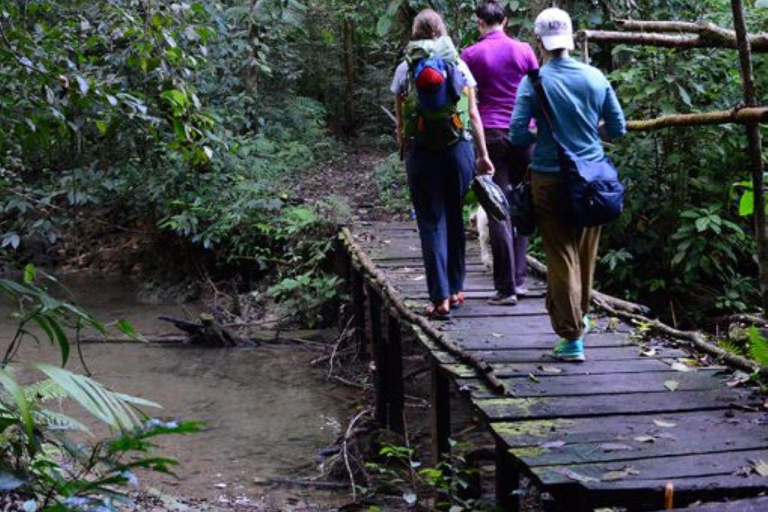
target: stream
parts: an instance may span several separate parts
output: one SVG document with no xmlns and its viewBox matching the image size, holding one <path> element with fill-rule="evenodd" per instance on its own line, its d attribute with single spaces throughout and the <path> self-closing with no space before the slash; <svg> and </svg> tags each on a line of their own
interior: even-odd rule
<svg viewBox="0 0 768 512">
<path fill-rule="evenodd" d="M 177 344 L 83 343 L 84 357 L 95 378 L 113 389 L 160 403 L 164 409 L 145 411 L 150 415 L 167 420 L 197 420 L 205 423 L 205 432 L 188 436 L 172 436 L 160 440 L 160 454 L 179 460 L 178 478 L 150 475 L 142 477 L 142 483 L 169 495 L 226 501 L 239 496 L 256 497 L 264 492 L 263 480 L 278 477 L 297 478 L 317 476 L 316 452 L 333 443 L 346 427 L 355 393 L 327 382 L 322 371 L 310 368 L 310 361 L 322 353 L 299 345 L 269 345 L 231 349 L 199 348 Z M 131 282 L 91 275 L 70 275 L 59 277 L 82 307 L 105 323 L 123 317 L 144 335 L 180 334 L 168 323 L 157 320 L 158 315 L 182 317 L 202 310 L 202 304 L 147 303 L 139 300 L 136 287 Z M 56 347 L 28 342 L 19 353 L 18 360 L 58 362 L 59 355 Z M 4 315 L 0 328 L 0 334 L 7 340 L 16 325 Z M 81 370 L 80 362 L 73 356 L 67 368 Z"/>
</svg>

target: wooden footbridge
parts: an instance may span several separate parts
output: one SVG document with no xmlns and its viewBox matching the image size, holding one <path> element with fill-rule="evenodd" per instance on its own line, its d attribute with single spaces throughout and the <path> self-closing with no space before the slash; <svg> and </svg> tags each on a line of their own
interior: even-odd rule
<svg viewBox="0 0 768 512">
<path fill-rule="evenodd" d="M 522 475 L 553 499 L 545 501 L 547 510 L 577 512 L 613 505 L 634 510 L 659 510 L 665 507 L 665 494 L 672 489 L 676 508 L 698 501 L 714 501 L 757 496 L 768 489 L 768 412 L 764 408 L 765 399 L 749 387 L 729 386 L 730 374 L 719 369 L 690 366 L 686 350 L 667 344 L 648 345 L 636 339 L 632 327 L 611 318 L 600 318 L 585 343 L 587 361 L 582 364 L 557 362 L 549 356 L 556 339 L 545 310 L 543 282 L 534 282 L 531 295 L 514 307 L 488 306 L 485 299 L 493 293 L 491 276 L 485 272 L 471 243 L 468 251 L 467 302 L 448 323 L 431 323 L 419 314 L 428 299 L 418 236 L 414 223 L 379 223 L 359 226 L 342 234 L 358 332 L 366 334 L 376 367 L 377 419 L 392 431 L 404 432 L 402 333 L 411 333 L 426 350 L 432 366 L 432 434 L 435 454 L 449 451 L 451 386 L 467 396 L 496 441 L 496 500 L 503 510 L 519 510 L 519 483 Z M 716 510 L 768 510 L 764 500 L 721 508 Z"/>
</svg>

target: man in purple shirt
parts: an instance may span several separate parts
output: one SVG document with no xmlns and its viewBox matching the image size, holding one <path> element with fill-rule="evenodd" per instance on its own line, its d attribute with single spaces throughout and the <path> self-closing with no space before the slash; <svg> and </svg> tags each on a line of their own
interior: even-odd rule
<svg viewBox="0 0 768 512">
<path fill-rule="evenodd" d="M 495 169 L 494 180 L 502 189 L 521 180 L 525 175 L 530 157 L 529 148 L 523 149 L 513 147 L 509 141 L 509 126 L 519 84 L 528 71 L 539 67 L 536 56 L 529 45 L 508 37 L 505 33 L 506 15 L 504 8 L 495 0 L 485 0 L 476 10 L 477 21 L 481 36 L 479 41 L 462 52 L 461 57 L 466 63 L 477 82 L 477 98 L 479 111 L 484 127 L 488 152 Z M 493 262 L 494 284 L 497 293 L 488 301 L 492 305 L 513 305 L 517 303 L 517 296 L 525 294 L 527 237 L 516 236 L 511 221 L 499 222 L 489 218 L 489 227 Z"/>
</svg>

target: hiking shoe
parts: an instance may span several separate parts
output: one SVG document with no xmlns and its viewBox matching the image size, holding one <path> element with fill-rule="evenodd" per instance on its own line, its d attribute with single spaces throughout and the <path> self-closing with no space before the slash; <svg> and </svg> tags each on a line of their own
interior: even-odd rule
<svg viewBox="0 0 768 512">
<path fill-rule="evenodd" d="M 492 305 L 501 306 L 513 306 L 517 304 L 518 300 L 517 296 L 514 293 L 510 294 L 504 294 L 498 291 L 493 297 L 488 300 L 488 304 Z"/>
<path fill-rule="evenodd" d="M 576 340 L 560 340 L 554 349 L 553 354 L 555 358 L 564 361 L 583 362 L 585 359 L 583 348 L 583 342 L 580 338 Z"/>
<path fill-rule="evenodd" d="M 584 326 L 583 333 L 582 337 L 584 337 L 591 331 L 592 327 L 590 319 L 588 314 L 583 315 L 583 324 Z"/>
<path fill-rule="evenodd" d="M 515 287 L 515 294 L 519 296 L 519 297 L 523 297 L 529 294 L 529 289 L 525 286 L 518 286 L 520 287 Z"/>
</svg>

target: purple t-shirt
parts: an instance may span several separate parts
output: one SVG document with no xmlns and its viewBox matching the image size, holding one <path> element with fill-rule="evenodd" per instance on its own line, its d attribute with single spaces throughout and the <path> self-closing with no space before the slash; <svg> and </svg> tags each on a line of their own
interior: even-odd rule
<svg viewBox="0 0 768 512">
<path fill-rule="evenodd" d="M 530 45 L 508 37 L 502 30 L 494 30 L 482 37 L 479 42 L 467 48 L 461 53 L 461 57 L 466 63 L 477 82 L 478 107 L 484 128 L 501 129 L 509 129 L 510 122 L 519 83 L 528 71 L 539 67 L 537 59 Z"/>
</svg>

